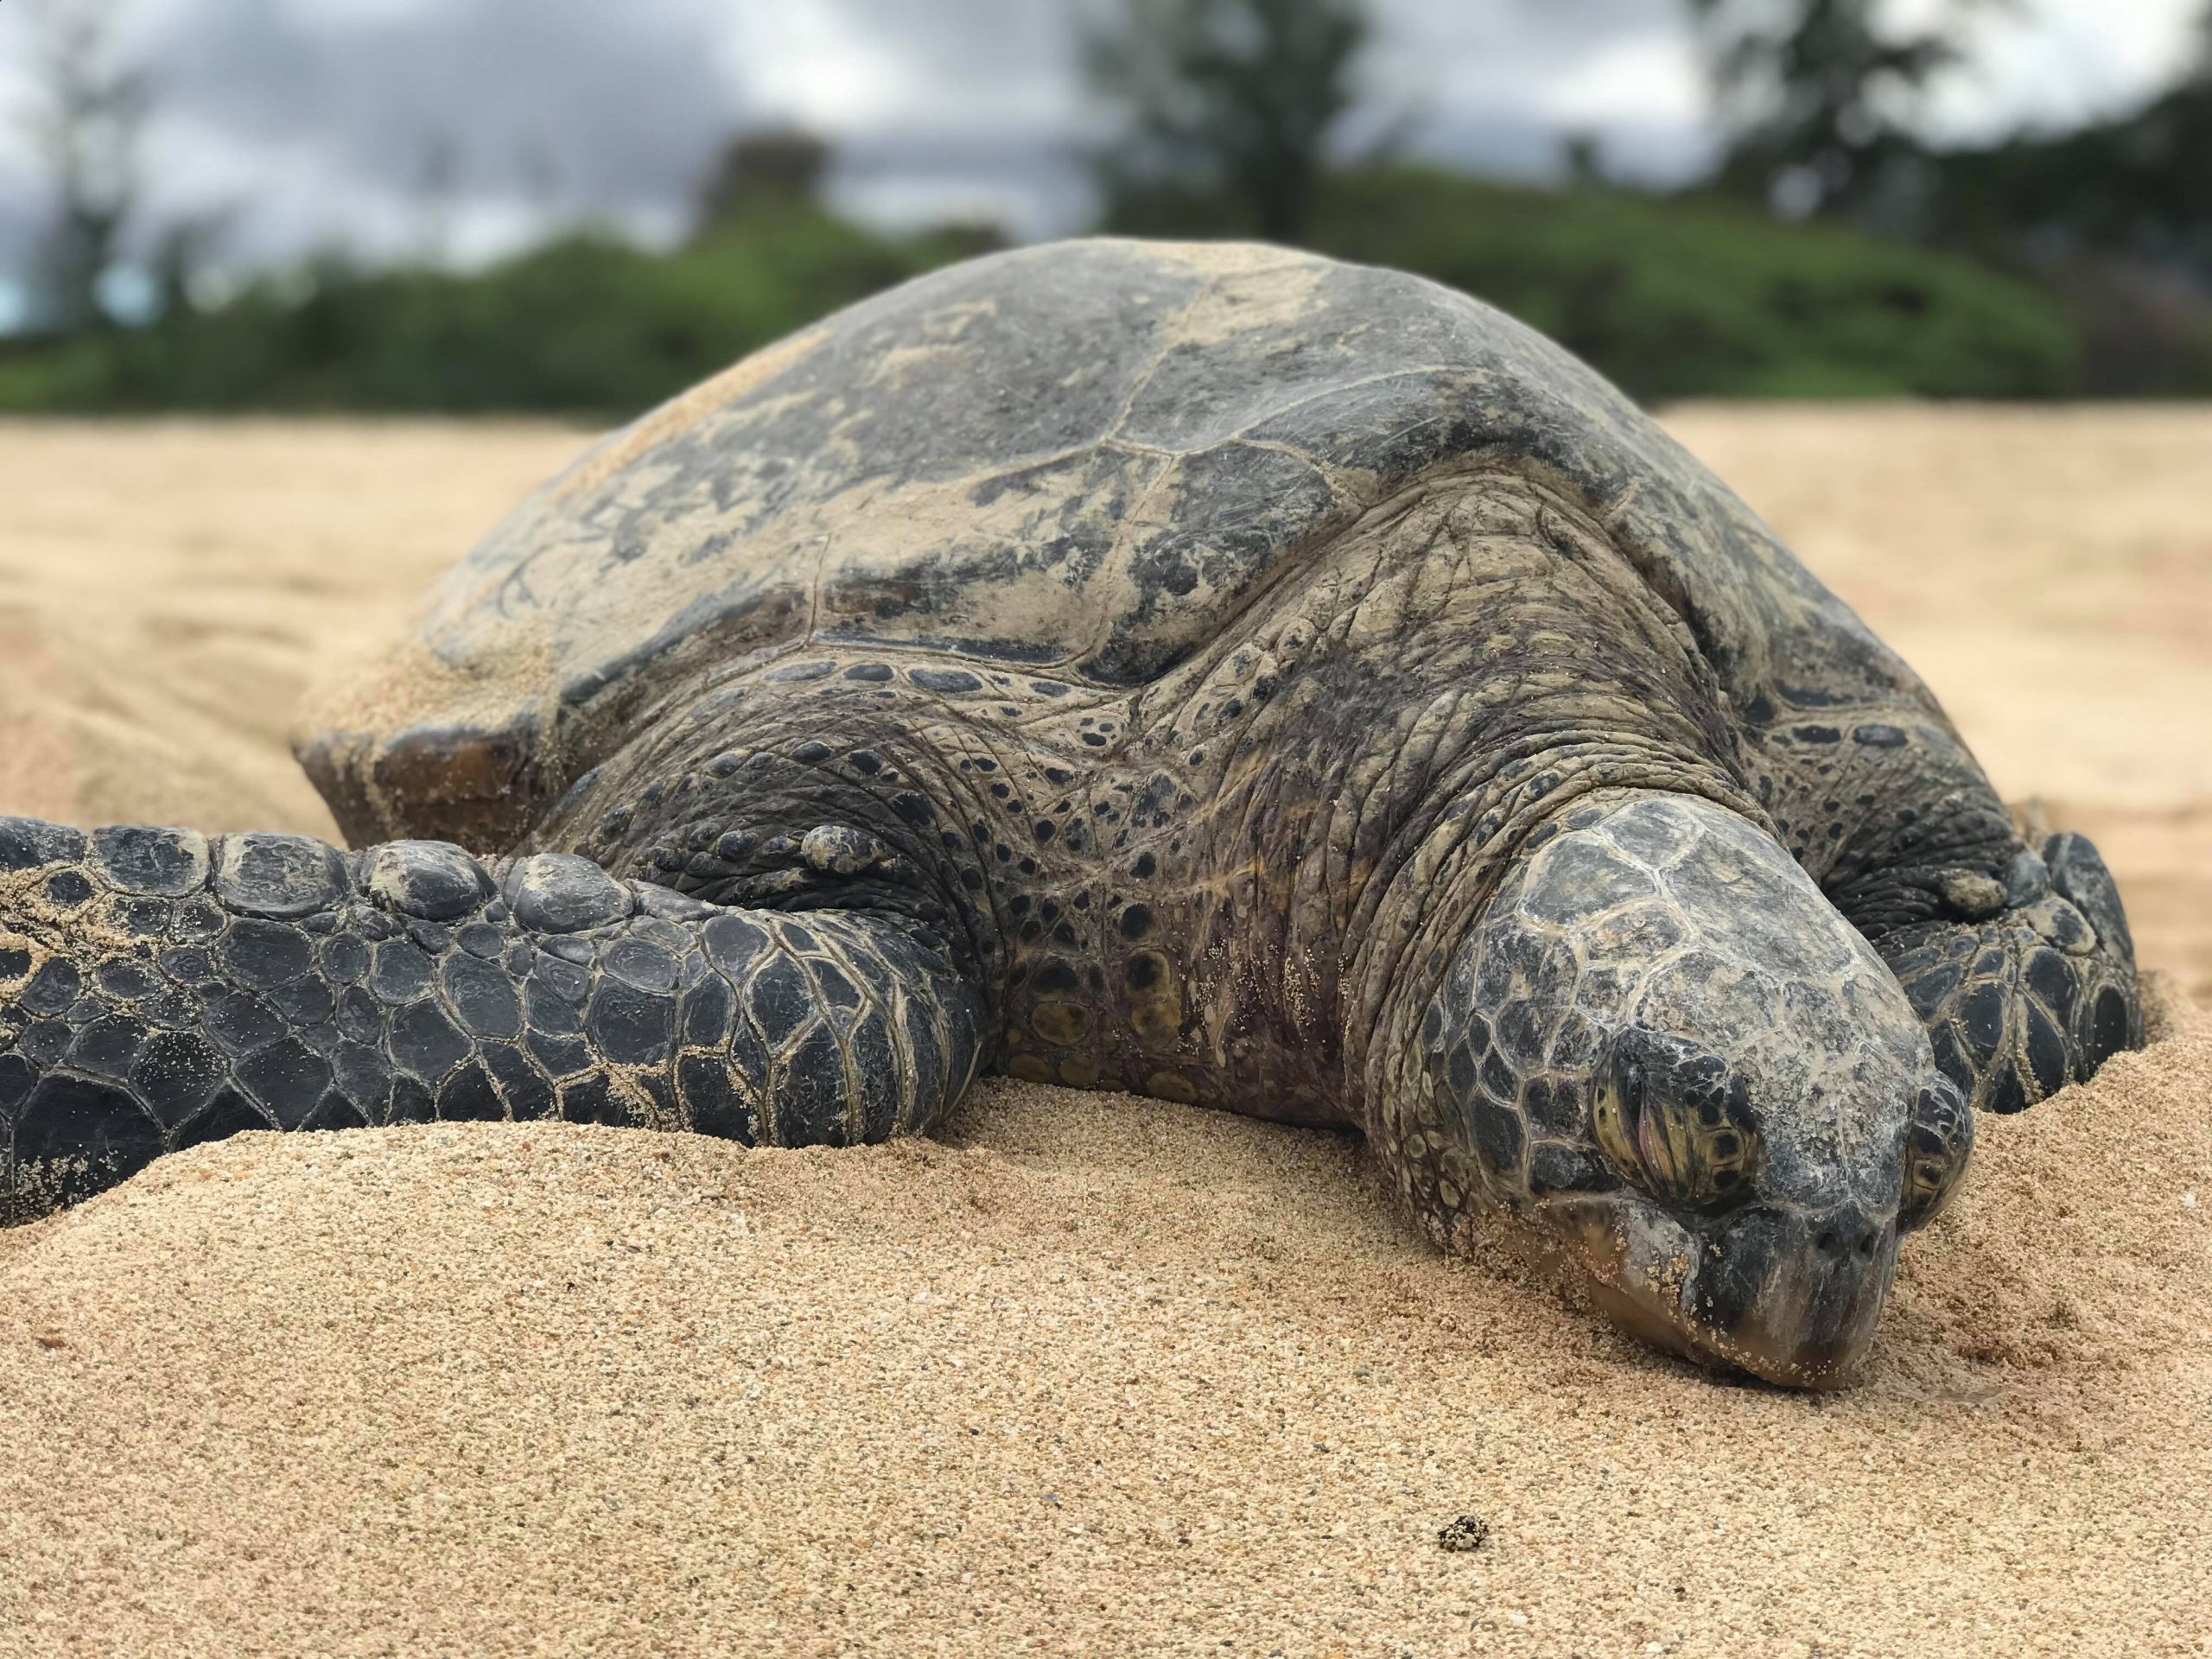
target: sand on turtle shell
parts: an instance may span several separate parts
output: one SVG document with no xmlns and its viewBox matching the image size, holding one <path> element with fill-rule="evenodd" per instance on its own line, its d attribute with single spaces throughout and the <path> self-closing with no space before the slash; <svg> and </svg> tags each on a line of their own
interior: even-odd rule
<svg viewBox="0 0 2212 1659">
<path fill-rule="evenodd" d="M 1722 1385 L 1647 1351 L 1503 1265 L 1439 1258 L 1402 1225 L 1351 1141 L 1146 1102 L 997 1082 L 967 1103 L 944 1139 L 855 1153 L 753 1153 L 700 1139 L 543 1124 L 240 1139 L 176 1157 L 75 1211 L 0 1236 L 0 1655 L 1089 1652 L 1679 1654 L 2190 1653 L 2212 1643 L 2212 1020 L 2181 995 L 2212 983 L 2212 751 L 2202 732 L 2212 582 L 2198 476 L 2212 422 L 2202 413 L 1692 410 L 1672 423 L 1929 676 L 2006 789 L 2099 836 L 2118 869 L 2158 982 L 2155 1046 L 2019 1119 L 1990 1122 L 1957 1210 L 1908 1248 L 1897 1294 L 1857 1387 L 1825 1398 Z M 386 638 L 429 573 L 579 445 L 555 429 L 263 425 L 5 429 L 0 467 L 0 810 L 328 830 L 277 747 L 287 705 L 326 652 Z"/>
</svg>

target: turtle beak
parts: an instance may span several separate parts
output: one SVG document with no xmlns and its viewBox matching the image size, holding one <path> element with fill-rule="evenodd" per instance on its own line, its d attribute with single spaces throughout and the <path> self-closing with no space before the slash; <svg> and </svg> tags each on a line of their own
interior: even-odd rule
<svg viewBox="0 0 2212 1659">
<path fill-rule="evenodd" d="M 1684 1228 L 1664 1216 L 1645 1215 L 1612 1230 L 1611 1259 L 1592 1275 L 1592 1299 L 1613 1322 L 1656 1345 L 1710 1367 L 1738 1369 L 1779 1385 L 1818 1389 L 1840 1386 L 1869 1344 L 1885 1301 L 1897 1262 L 1897 1231 L 1893 1219 L 1846 1207 L 1813 1213 L 1757 1205 L 1702 1227 Z"/>
<path fill-rule="evenodd" d="M 1682 1309 L 1715 1356 L 1774 1382 L 1819 1389 L 1840 1382 L 1870 1344 L 1895 1273 L 1898 1235 L 1893 1220 L 1846 1208 L 1814 1215 L 1758 1207 L 1730 1219 L 1682 1293 Z"/>
</svg>

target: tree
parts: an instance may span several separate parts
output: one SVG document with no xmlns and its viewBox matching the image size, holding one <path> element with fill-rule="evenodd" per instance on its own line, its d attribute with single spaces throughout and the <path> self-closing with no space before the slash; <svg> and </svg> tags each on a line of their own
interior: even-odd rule
<svg viewBox="0 0 2212 1659">
<path fill-rule="evenodd" d="M 1909 124 L 1913 106 L 1937 76 L 1961 59 L 1955 32 L 1960 13 L 1974 0 L 1950 0 L 1939 26 L 1913 29 L 1890 27 L 1882 0 L 1689 0 L 1707 48 L 1712 77 L 1730 135 L 1718 182 L 1794 216 L 1821 212 L 1878 219 L 1886 196 L 1915 165 L 1922 151 Z"/>
<path fill-rule="evenodd" d="M 1096 90 L 1121 116 L 1116 143 L 1099 159 L 1110 215 L 1154 190 L 1229 199 L 1267 239 L 1294 244 L 1306 229 L 1332 131 L 1356 99 L 1355 69 L 1372 33 L 1365 0 L 1122 0 L 1118 17 L 1095 19 L 1084 41 L 1086 73 Z"/>
<path fill-rule="evenodd" d="M 2212 282 L 2212 51 L 2138 110 L 2056 134 L 2021 134 L 1991 145 L 1956 149 L 1935 158 L 1934 219 L 1942 237 L 1990 257 L 2025 257 L 2032 264 L 2081 256 L 2122 257 L 2154 270 L 2186 272 L 2199 289 Z"/>
<path fill-rule="evenodd" d="M 789 207 L 817 205 L 831 160 L 831 147 L 820 137 L 794 127 L 775 127 L 739 134 L 723 148 L 697 195 L 694 232 L 702 237 L 753 208 L 764 205 Z"/>
<path fill-rule="evenodd" d="M 61 334 L 95 327 L 108 320 L 100 296 L 101 283 L 115 263 L 138 194 L 138 142 L 147 105 L 147 78 L 126 61 L 117 41 L 119 8 L 115 0 L 51 0 L 37 15 L 31 62 L 30 133 L 50 172 L 54 206 L 33 276 L 33 310 L 38 325 Z"/>
<path fill-rule="evenodd" d="M 442 266 L 451 256 L 455 210 L 462 181 L 462 161 L 460 145 L 450 130 L 437 127 L 428 131 L 420 141 L 414 183 L 414 204 L 418 229 L 420 258 L 426 266 Z"/>
<path fill-rule="evenodd" d="M 156 315 L 165 324 L 175 325 L 188 320 L 206 299 L 216 257 L 232 226 L 232 214 L 218 210 L 172 219 L 163 225 L 153 242 L 148 265 L 154 289 Z"/>
<path fill-rule="evenodd" d="M 1580 191 L 1605 188 L 1608 182 L 1603 136 L 1594 131 L 1577 130 L 1563 135 L 1560 149 L 1560 169 L 1567 188 Z"/>
</svg>

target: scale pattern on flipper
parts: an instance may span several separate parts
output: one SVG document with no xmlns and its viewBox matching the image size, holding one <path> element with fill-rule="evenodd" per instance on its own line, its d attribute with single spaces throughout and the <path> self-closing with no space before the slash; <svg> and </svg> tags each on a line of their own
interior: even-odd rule
<svg viewBox="0 0 2212 1659">
<path fill-rule="evenodd" d="M 208 840 L 190 832 L 119 826 L 92 833 L 24 820 L 0 820 L 0 882 L 14 930 L 0 933 L 0 1214 L 38 1213 L 121 1178 L 162 1153 L 246 1129 L 338 1128 L 440 1119 L 543 1117 L 689 1129 L 763 1144 L 846 1144 L 923 1127 L 965 1086 L 981 1046 L 981 998 L 933 933 L 911 918 L 831 911 L 801 917 L 723 910 L 651 886 L 619 882 L 587 860 L 554 853 L 487 865 L 443 842 L 396 842 L 352 856 L 307 837 L 256 834 Z"/>
<path fill-rule="evenodd" d="M 2131 936 L 2112 879 L 2093 846 L 2078 834 L 2050 837 L 2041 855 L 2022 852 L 2003 883 L 1972 876 L 1959 880 L 1948 905 L 1956 921 L 1919 924 L 1881 942 L 1895 974 L 1929 1030 L 1936 1062 L 1979 1109 L 2009 1114 L 2048 1098 L 2071 1082 L 2086 1081 L 2113 1053 L 2142 1045 L 2143 1036 Z"/>
</svg>

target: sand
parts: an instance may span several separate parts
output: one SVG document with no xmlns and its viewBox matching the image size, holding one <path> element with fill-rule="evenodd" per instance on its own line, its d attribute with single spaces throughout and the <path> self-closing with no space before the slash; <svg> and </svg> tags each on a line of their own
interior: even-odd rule
<svg viewBox="0 0 2212 1659">
<path fill-rule="evenodd" d="M 1896 1298 L 1858 1386 L 1826 1398 L 1723 1385 L 1646 1351 L 1499 1264 L 1440 1259 L 1402 1225 L 1351 1141 L 1164 1105 L 999 1083 L 978 1091 L 943 1140 L 858 1153 L 751 1153 L 707 1141 L 541 1124 L 238 1140 L 181 1155 L 73 1212 L 0 1236 L 0 1654 L 1120 1652 L 1643 1654 L 2187 1653 L 2212 1643 L 2212 1017 L 2190 1006 L 2212 982 L 2212 535 L 2202 494 L 2212 412 L 1689 410 L 1671 422 L 1929 677 L 2005 788 L 2105 845 L 2137 916 L 2161 1040 L 2020 1119 L 1991 1122 L 1957 1209 L 1908 1249 Z M 279 743 L 289 705 L 332 656 L 387 636 L 425 576 L 578 443 L 559 429 L 276 425 L 0 429 L 0 809 L 330 830 Z M 1481 1548 L 1447 1552 L 1438 1532 L 1468 1516 Z"/>
</svg>

